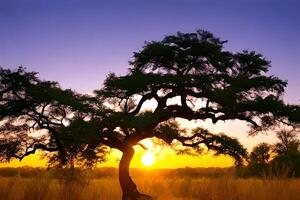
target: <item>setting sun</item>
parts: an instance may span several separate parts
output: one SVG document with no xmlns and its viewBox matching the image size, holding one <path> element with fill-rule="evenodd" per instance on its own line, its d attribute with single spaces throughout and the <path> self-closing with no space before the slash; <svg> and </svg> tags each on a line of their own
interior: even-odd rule
<svg viewBox="0 0 300 200">
<path fill-rule="evenodd" d="M 143 165 L 148 166 L 150 166 L 154 164 L 155 160 L 155 158 L 153 154 L 149 152 L 147 152 L 142 156 L 141 161 L 143 164 Z"/>
</svg>

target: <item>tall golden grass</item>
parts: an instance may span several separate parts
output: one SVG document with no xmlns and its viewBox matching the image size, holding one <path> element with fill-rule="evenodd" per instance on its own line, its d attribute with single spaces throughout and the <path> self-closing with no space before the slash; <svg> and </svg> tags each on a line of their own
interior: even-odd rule
<svg viewBox="0 0 300 200">
<path fill-rule="evenodd" d="M 134 178 L 141 191 L 147 194 L 151 194 L 155 199 L 162 200 L 253 200 L 300 200 L 300 179 L 239 179 L 230 177 L 216 178 L 210 178 L 190 177 L 186 178 L 180 177 L 167 177 L 156 175 L 154 176 L 140 176 Z M 109 177 L 98 178 L 85 181 L 79 180 L 75 181 L 70 179 L 60 180 L 54 178 L 40 177 L 31 178 L 15 177 L 2 177 L 0 180 L 0 198 L 4 200 L 116 200 L 120 199 L 120 190 L 117 178 Z"/>
</svg>

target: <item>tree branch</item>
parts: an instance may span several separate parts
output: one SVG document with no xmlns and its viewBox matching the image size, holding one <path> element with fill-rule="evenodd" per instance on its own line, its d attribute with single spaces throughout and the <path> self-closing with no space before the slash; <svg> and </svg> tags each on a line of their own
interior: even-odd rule
<svg viewBox="0 0 300 200">
<path fill-rule="evenodd" d="M 48 147 L 44 144 L 35 144 L 28 146 L 26 149 L 25 153 L 22 155 L 17 155 L 15 154 L 10 157 L 13 157 L 19 159 L 21 162 L 23 158 L 27 156 L 35 153 L 37 149 L 38 150 L 42 150 L 50 152 L 54 152 L 59 150 L 59 148 L 57 147 Z"/>
<path fill-rule="evenodd" d="M 156 94 L 152 92 L 148 93 L 144 95 L 143 95 L 138 104 L 134 110 L 128 113 L 128 114 L 133 115 L 133 116 L 138 114 L 139 113 L 141 108 L 145 101 L 149 100 L 156 97 L 157 94 Z"/>
</svg>

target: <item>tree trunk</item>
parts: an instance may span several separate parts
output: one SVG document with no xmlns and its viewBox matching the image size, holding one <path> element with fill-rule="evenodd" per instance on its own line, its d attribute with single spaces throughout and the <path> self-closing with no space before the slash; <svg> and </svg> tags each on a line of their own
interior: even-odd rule
<svg viewBox="0 0 300 200">
<path fill-rule="evenodd" d="M 152 198 L 150 196 L 142 194 L 138 191 L 136 185 L 131 178 L 129 174 L 129 169 L 130 163 L 134 155 L 134 149 L 131 147 L 129 147 L 123 150 L 123 154 L 119 164 L 119 180 L 122 191 L 122 200 L 152 200 Z"/>
</svg>

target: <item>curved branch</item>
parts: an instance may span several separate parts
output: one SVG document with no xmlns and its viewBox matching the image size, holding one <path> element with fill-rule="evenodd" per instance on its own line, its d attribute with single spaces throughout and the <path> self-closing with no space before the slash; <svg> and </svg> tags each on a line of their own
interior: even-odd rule
<svg viewBox="0 0 300 200">
<path fill-rule="evenodd" d="M 19 159 L 21 162 L 23 158 L 27 156 L 35 153 L 37 149 L 38 150 L 42 150 L 50 152 L 54 152 L 59 150 L 59 148 L 57 147 L 48 147 L 44 144 L 35 144 L 28 146 L 26 149 L 25 153 L 23 155 L 19 155 L 15 154 L 10 157 L 13 157 Z"/>
<path fill-rule="evenodd" d="M 133 115 L 137 115 L 140 111 L 141 107 L 143 106 L 144 102 L 153 98 L 156 98 L 157 100 L 157 94 L 152 92 L 150 93 L 146 93 L 148 94 L 143 95 L 138 104 L 134 110 L 128 113 L 128 114 Z"/>
</svg>

